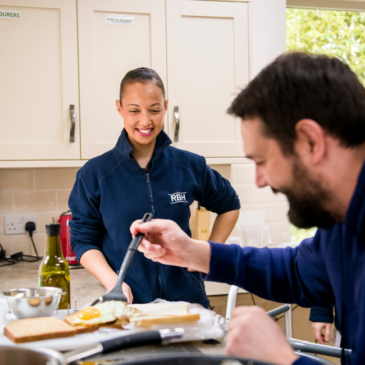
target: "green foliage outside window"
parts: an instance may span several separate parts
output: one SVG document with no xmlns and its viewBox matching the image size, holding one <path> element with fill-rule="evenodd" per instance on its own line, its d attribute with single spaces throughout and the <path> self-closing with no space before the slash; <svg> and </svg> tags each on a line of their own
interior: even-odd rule
<svg viewBox="0 0 365 365">
<path fill-rule="evenodd" d="M 329 56 L 337 57 L 349 65 L 349 66 L 358 76 L 361 82 L 365 85 L 365 13 L 361 12 L 331 11 L 323 10 L 287 8 L 287 15 L 286 22 L 287 34 L 286 38 L 288 51 L 301 51 L 320 54 L 325 54 Z"/>
<path fill-rule="evenodd" d="M 333 57 L 337 57 L 349 65 L 349 66 L 357 75 L 360 81 L 365 85 L 365 13 L 359 12 L 333 11 L 309 9 L 303 9 L 287 8 L 286 31 L 287 51 L 299 51 L 320 54 L 325 54 Z M 312 228 L 308 230 L 300 229 L 292 225 L 291 228 L 291 242 L 300 242 L 305 238 L 314 236 L 317 228 Z"/>
</svg>

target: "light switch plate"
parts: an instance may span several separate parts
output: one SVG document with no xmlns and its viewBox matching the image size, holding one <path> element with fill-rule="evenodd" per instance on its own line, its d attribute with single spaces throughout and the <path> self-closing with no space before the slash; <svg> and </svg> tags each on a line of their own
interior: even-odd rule
<svg viewBox="0 0 365 365">
<path fill-rule="evenodd" d="M 13 214 L 9 215 L 5 215 L 5 231 L 6 235 L 20 234 L 29 233 L 25 231 L 25 224 L 28 222 L 34 222 L 36 225 L 36 230 L 33 232 L 37 232 L 37 215 L 35 214 Z"/>
</svg>

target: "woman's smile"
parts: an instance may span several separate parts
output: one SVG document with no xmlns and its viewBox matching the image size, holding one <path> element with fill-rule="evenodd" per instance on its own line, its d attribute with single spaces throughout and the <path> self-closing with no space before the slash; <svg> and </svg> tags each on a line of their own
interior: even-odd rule
<svg viewBox="0 0 365 365">
<path fill-rule="evenodd" d="M 150 136 L 153 132 L 154 128 L 136 128 L 137 133 L 141 136 L 145 137 Z"/>
</svg>

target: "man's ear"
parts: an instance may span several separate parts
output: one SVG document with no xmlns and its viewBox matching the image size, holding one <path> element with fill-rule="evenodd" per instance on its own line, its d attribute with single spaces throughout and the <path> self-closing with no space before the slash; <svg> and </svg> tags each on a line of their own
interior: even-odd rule
<svg viewBox="0 0 365 365">
<path fill-rule="evenodd" d="M 297 123 L 295 127 L 297 138 L 295 144 L 295 149 L 296 153 L 309 163 L 317 165 L 324 157 L 326 152 L 326 147 L 325 134 L 323 129 L 316 121 L 309 119 L 302 119 Z"/>
</svg>

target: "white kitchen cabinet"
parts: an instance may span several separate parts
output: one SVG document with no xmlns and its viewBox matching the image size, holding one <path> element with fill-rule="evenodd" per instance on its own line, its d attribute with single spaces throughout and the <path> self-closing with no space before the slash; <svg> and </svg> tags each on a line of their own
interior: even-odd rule
<svg viewBox="0 0 365 365">
<path fill-rule="evenodd" d="M 1 72 L 0 93 L 0 121 L 1 125 L 0 142 L 0 160 L 25 160 L 80 159 L 80 142 L 79 129 L 77 39 L 76 0 L 0 0 L 0 68 Z M 74 106 L 75 118 L 73 142 L 69 139 L 73 123 L 70 117 L 70 105 Z"/>
<path fill-rule="evenodd" d="M 147 67 L 156 70 L 166 85 L 166 44 L 165 21 L 165 0 L 78 0 L 79 37 L 80 89 L 80 98 L 82 125 L 81 143 L 82 159 L 88 159 L 106 152 L 114 147 L 123 127 L 122 119 L 116 110 L 115 100 L 119 98 L 119 89 L 121 80 L 127 71 L 140 67 Z M 133 17 L 132 25 L 118 20 L 126 17 Z M 114 19 L 114 24 L 108 23 L 108 19 Z"/>
<path fill-rule="evenodd" d="M 203 155 L 213 164 L 243 162 L 243 153 L 239 122 L 225 113 L 237 93 L 259 69 L 285 50 L 285 0 L 208 1 L 174 0 L 0 0 L 0 10 L 20 12 L 20 18 L 0 18 L 0 68 L 2 72 L 0 87 L 0 168 L 82 166 L 86 160 L 101 154 L 114 147 L 123 127 L 123 121 L 116 111 L 115 101 L 119 96 L 120 81 L 127 71 L 143 66 L 155 69 L 164 81 L 170 104 L 164 130 L 175 140 L 175 110 L 181 121 L 176 147 Z M 265 10 L 269 4 L 276 9 L 272 3 L 280 5 L 270 24 L 270 30 L 265 31 L 268 17 Z M 71 120 L 70 105 L 75 106 L 75 140 L 70 142 Z M 133 25 L 121 22 L 108 23 L 109 17 L 117 19 L 133 16 Z"/>
<path fill-rule="evenodd" d="M 176 147 L 194 152 L 207 157 L 228 157 L 243 156 L 242 144 L 239 120 L 227 115 L 226 110 L 239 90 L 249 82 L 249 37 L 248 4 L 210 1 L 166 0 L 168 82 L 170 135 L 175 142 Z"/>
</svg>

